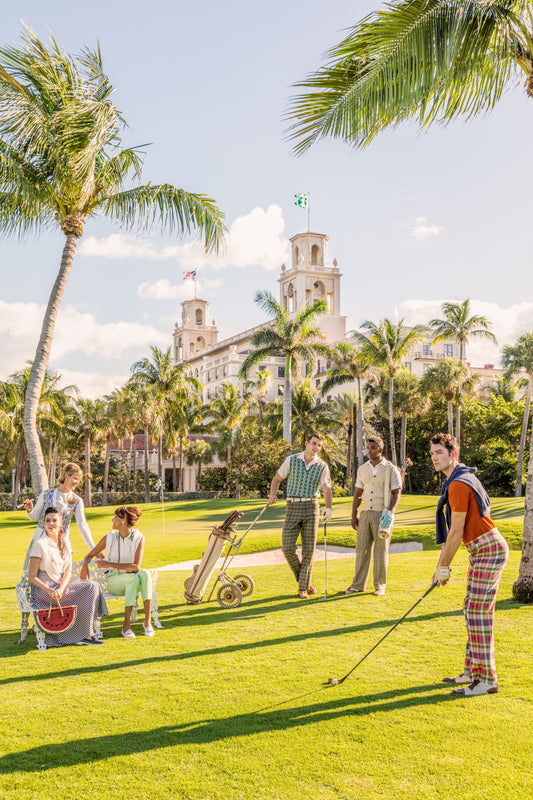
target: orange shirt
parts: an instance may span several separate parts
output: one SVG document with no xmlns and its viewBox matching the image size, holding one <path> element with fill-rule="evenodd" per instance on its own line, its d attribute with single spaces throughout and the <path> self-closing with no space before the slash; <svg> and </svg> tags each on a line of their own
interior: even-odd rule
<svg viewBox="0 0 533 800">
<path fill-rule="evenodd" d="M 465 525 L 462 538 L 463 544 L 469 542 L 475 539 L 496 527 L 490 517 L 481 517 L 475 494 L 471 487 L 459 481 L 454 481 L 449 485 L 448 496 L 448 501 L 450 509 L 457 512 L 466 512 Z"/>
</svg>

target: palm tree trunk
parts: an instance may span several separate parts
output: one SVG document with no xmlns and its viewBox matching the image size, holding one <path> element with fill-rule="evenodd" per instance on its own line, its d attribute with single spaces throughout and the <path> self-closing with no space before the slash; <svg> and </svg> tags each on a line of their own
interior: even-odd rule
<svg viewBox="0 0 533 800">
<path fill-rule="evenodd" d="M 176 492 L 178 491 L 177 484 L 177 476 L 176 457 L 175 453 L 173 450 L 172 457 L 172 475 L 173 491 Z"/>
<path fill-rule="evenodd" d="M 452 398 L 447 401 L 447 413 L 448 433 L 453 436 L 453 411 Z"/>
<path fill-rule="evenodd" d="M 163 438 L 162 430 L 159 435 L 158 442 L 158 475 L 160 483 L 159 496 L 159 501 L 162 501 L 164 488 L 163 485 L 163 475 L 162 460 Z"/>
<path fill-rule="evenodd" d="M 135 492 L 137 488 L 137 478 L 136 474 L 137 470 L 136 459 L 136 443 L 135 438 L 136 434 L 135 431 L 132 434 L 130 442 L 130 450 L 132 467 L 133 479 L 133 491 Z"/>
<path fill-rule="evenodd" d="M 57 441 L 54 441 L 52 456 L 52 460 L 50 470 L 49 485 L 54 485 L 55 483 L 56 468 L 58 452 L 58 448 Z"/>
<path fill-rule="evenodd" d="M 406 475 L 406 444 L 407 422 L 407 414 L 402 412 L 401 423 L 401 428 L 400 451 L 400 468 Z"/>
<path fill-rule="evenodd" d="M 461 412 L 460 399 L 458 396 L 457 400 L 456 409 L 455 432 L 455 438 L 460 446 L 461 422 Z"/>
<path fill-rule="evenodd" d="M 533 602 L 533 434 L 530 438 L 529 461 L 528 471 L 526 484 L 522 550 L 518 579 L 513 586 L 513 597 L 520 602 Z"/>
<path fill-rule="evenodd" d="M 84 486 L 84 494 L 85 496 L 84 501 L 87 508 L 91 507 L 92 500 L 91 495 L 91 480 L 86 475 L 90 475 L 91 463 L 91 435 L 86 433 L 85 436 L 85 474 L 86 474 Z"/>
<path fill-rule="evenodd" d="M 390 436 L 391 458 L 392 463 L 396 466 L 397 464 L 397 460 L 395 444 L 394 422 L 393 409 L 393 398 L 394 380 L 392 374 L 389 378 L 389 424 Z"/>
<path fill-rule="evenodd" d="M 283 401 L 283 439 L 290 445 L 292 445 L 291 419 L 292 413 L 292 398 L 291 375 L 291 366 L 290 359 L 286 358 Z"/>
<path fill-rule="evenodd" d="M 48 364 L 54 331 L 59 308 L 70 272 L 77 241 L 77 235 L 73 233 L 68 233 L 62 255 L 60 268 L 51 292 L 44 317 L 39 341 L 31 368 L 25 396 L 24 415 L 24 432 L 27 450 L 29 458 L 33 489 L 38 496 L 48 485 L 41 444 L 37 432 L 37 412 L 46 370 Z"/>
<path fill-rule="evenodd" d="M 200 458 L 198 462 L 198 469 L 196 479 L 196 490 L 198 493 L 199 489 L 199 484 L 202 468 L 202 459 Z"/>
<path fill-rule="evenodd" d="M 149 434 L 148 425 L 145 424 L 144 429 L 144 461 L 145 483 L 145 502 L 148 503 L 150 502 L 150 492 L 149 475 L 148 454 L 148 450 Z"/>
<path fill-rule="evenodd" d="M 533 382 L 533 374 L 529 376 L 529 380 L 521 431 L 519 450 L 517 465 L 517 474 L 515 488 L 515 497 L 522 497 L 522 481 L 523 465 L 527 432 L 529 421 L 532 388 Z"/>
<path fill-rule="evenodd" d="M 184 486 L 183 463 L 183 438 L 184 437 L 180 436 L 179 460 L 179 475 L 180 491 L 183 492 L 184 490 Z"/>
<path fill-rule="evenodd" d="M 358 379 L 358 405 L 357 428 L 357 453 L 358 467 L 362 466 L 364 459 L 364 428 L 363 405 L 361 381 L 362 380 Z"/>
<path fill-rule="evenodd" d="M 351 482 L 351 462 L 352 460 L 351 447 L 353 435 L 353 426 L 351 419 L 355 416 L 353 408 L 350 422 L 348 426 L 347 437 L 347 457 L 346 480 L 346 485 L 349 489 Z"/>
<path fill-rule="evenodd" d="M 107 436 L 106 441 L 106 451 L 105 456 L 104 477 L 103 481 L 102 502 L 102 506 L 106 506 L 107 504 L 108 487 L 109 475 L 110 458 L 111 444 L 111 438 Z"/>
</svg>

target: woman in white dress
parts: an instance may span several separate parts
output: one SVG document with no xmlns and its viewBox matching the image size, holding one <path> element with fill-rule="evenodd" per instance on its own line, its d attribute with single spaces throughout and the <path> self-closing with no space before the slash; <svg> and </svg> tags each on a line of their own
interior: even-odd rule
<svg viewBox="0 0 533 800">
<path fill-rule="evenodd" d="M 45 490 L 40 494 L 35 504 L 29 499 L 25 500 L 23 505 L 30 520 L 39 520 L 24 561 L 24 572 L 28 573 L 30 558 L 30 553 L 33 543 L 45 535 L 44 516 L 47 508 L 54 507 L 58 509 L 62 519 L 62 529 L 65 536 L 69 552 L 72 552 L 69 536 L 69 531 L 72 518 L 74 516 L 81 534 L 86 543 L 90 548 L 94 547 L 94 541 L 85 517 L 83 500 L 73 491 L 81 481 L 82 471 L 76 463 L 68 463 L 63 471 L 58 487 Z"/>
<path fill-rule="evenodd" d="M 48 507 L 43 514 L 44 536 L 34 541 L 30 549 L 30 561 L 28 577 L 32 586 L 32 605 L 37 609 L 49 608 L 50 602 L 55 596 L 63 606 L 75 605 L 77 609 L 76 621 L 67 631 L 52 635 L 46 635 L 45 642 L 48 647 L 75 644 L 103 644 L 94 637 L 94 618 L 105 616 L 108 612 L 101 586 L 95 582 L 82 580 L 69 584 L 71 573 L 71 556 L 62 527 L 62 519 L 58 508 Z"/>
<path fill-rule="evenodd" d="M 97 543 L 84 559 L 85 566 L 95 557 L 97 565 L 107 572 L 107 590 L 114 595 L 125 595 L 125 613 L 122 634 L 123 638 L 132 639 L 136 637 L 131 628 L 131 615 L 137 601 L 137 594 L 141 592 L 144 608 L 144 636 L 154 637 L 154 630 L 151 623 L 151 607 L 152 587 L 151 574 L 146 570 L 141 568 L 145 542 L 144 537 L 135 526 L 142 512 L 137 506 L 123 506 L 117 509 L 112 520 L 112 530 Z M 105 548 L 105 559 L 100 557 Z"/>
</svg>

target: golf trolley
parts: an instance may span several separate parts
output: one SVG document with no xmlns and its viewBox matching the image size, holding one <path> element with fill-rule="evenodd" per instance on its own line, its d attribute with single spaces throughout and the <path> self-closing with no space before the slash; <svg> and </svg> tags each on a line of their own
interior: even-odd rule
<svg viewBox="0 0 533 800">
<path fill-rule="evenodd" d="M 184 596 L 188 603 L 195 604 L 201 603 L 208 584 L 215 569 L 217 562 L 229 542 L 229 547 L 208 598 L 209 603 L 219 581 L 221 585 L 217 592 L 217 601 L 222 608 L 237 608 L 241 603 L 243 598 L 251 595 L 254 590 L 254 581 L 249 575 L 242 573 L 231 577 L 227 572 L 244 539 L 250 530 L 267 508 L 266 504 L 238 540 L 234 524 L 243 514 L 238 511 L 234 510 L 220 526 L 215 526 L 210 534 L 207 546 L 198 565 L 194 566 L 192 576 L 185 580 L 185 589 Z"/>
</svg>

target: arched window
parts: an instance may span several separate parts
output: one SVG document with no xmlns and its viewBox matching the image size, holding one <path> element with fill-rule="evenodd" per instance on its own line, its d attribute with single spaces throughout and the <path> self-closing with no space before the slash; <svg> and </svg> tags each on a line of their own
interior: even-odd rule
<svg viewBox="0 0 533 800">
<path fill-rule="evenodd" d="M 198 326 L 202 326 L 203 324 L 203 317 L 202 310 L 197 308 L 196 313 L 196 325 Z"/>
<path fill-rule="evenodd" d="M 176 350 L 176 361 L 181 361 L 183 358 L 183 344 L 182 337 L 179 337 L 177 341 Z"/>
<path fill-rule="evenodd" d="M 318 245 L 314 244 L 311 248 L 311 265 L 315 265 L 316 266 L 321 265 L 320 260 L 320 250 Z"/>
<path fill-rule="evenodd" d="M 299 261 L 299 250 L 298 246 L 295 245 L 293 251 L 293 266 L 297 266 Z"/>
</svg>

